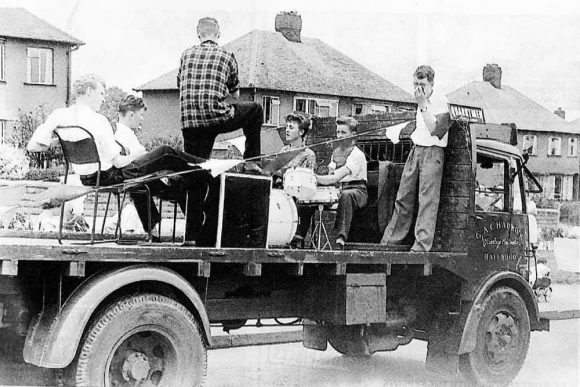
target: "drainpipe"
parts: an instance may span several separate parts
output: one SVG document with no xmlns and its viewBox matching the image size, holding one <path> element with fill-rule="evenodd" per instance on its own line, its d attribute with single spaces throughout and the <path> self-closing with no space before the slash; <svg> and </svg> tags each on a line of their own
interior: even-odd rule
<svg viewBox="0 0 580 387">
<path fill-rule="evenodd" d="M 66 104 L 67 108 L 70 104 L 71 94 L 71 79 L 72 57 L 72 52 L 77 50 L 81 46 L 77 45 L 72 45 L 74 46 L 70 46 L 69 50 L 67 52 L 68 59 L 67 68 L 67 91 Z"/>
</svg>

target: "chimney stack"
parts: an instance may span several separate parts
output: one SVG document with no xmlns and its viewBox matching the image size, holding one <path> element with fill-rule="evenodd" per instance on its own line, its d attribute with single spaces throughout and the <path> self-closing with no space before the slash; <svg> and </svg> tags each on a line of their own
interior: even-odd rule
<svg viewBox="0 0 580 387">
<path fill-rule="evenodd" d="M 566 113 L 565 112 L 560 106 L 558 109 L 554 111 L 554 114 L 565 120 Z"/>
<path fill-rule="evenodd" d="M 483 82 L 490 82 L 496 89 L 501 89 L 501 83 L 502 71 L 500 67 L 496 64 L 487 64 L 483 69 Z"/>
<path fill-rule="evenodd" d="M 287 40 L 300 43 L 301 41 L 301 34 L 302 20 L 300 15 L 295 11 L 288 12 L 281 12 L 276 16 L 275 21 L 275 28 L 276 32 L 282 33 Z"/>
</svg>

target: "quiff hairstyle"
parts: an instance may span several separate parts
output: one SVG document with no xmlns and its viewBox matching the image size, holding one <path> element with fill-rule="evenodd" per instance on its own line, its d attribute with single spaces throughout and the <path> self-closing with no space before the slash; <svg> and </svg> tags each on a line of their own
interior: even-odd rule
<svg viewBox="0 0 580 387">
<path fill-rule="evenodd" d="M 304 139 L 305 138 L 309 130 L 311 123 L 310 119 L 303 114 L 296 112 L 294 112 L 286 116 L 286 122 L 294 122 L 298 124 L 298 129 L 303 131 L 302 135 L 300 136 Z"/>
<path fill-rule="evenodd" d="M 358 121 L 352 117 L 344 116 L 342 117 L 338 117 L 336 120 L 336 124 L 339 125 L 346 125 L 348 126 L 350 131 L 353 132 L 357 132 Z"/>
<path fill-rule="evenodd" d="M 72 89 L 73 89 L 73 96 L 77 97 L 78 96 L 85 95 L 89 89 L 95 90 L 100 83 L 105 89 L 106 85 L 105 82 L 98 76 L 94 74 L 85 74 L 75 81 L 74 81 Z"/>
<path fill-rule="evenodd" d="M 200 19 L 198 23 L 197 29 L 197 33 L 200 38 L 213 37 L 219 37 L 220 31 L 218 21 L 214 18 L 209 17 L 205 17 Z"/>
<path fill-rule="evenodd" d="M 117 109 L 120 114 L 124 116 L 129 112 L 132 111 L 134 112 L 143 109 L 147 110 L 142 98 L 132 95 L 128 95 L 122 99 L 118 104 Z"/>
<path fill-rule="evenodd" d="M 434 81 L 435 73 L 432 67 L 427 65 L 421 65 L 415 70 L 414 75 L 417 79 L 425 79 L 425 78 L 431 83 L 435 82 Z"/>
</svg>

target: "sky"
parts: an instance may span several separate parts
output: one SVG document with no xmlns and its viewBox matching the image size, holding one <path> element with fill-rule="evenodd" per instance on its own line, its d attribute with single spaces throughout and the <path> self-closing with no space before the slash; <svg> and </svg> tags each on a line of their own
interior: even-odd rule
<svg viewBox="0 0 580 387">
<path fill-rule="evenodd" d="M 73 77 L 89 72 L 101 75 L 109 86 L 119 86 L 127 92 L 178 67 L 181 52 L 186 48 L 198 43 L 195 28 L 198 19 L 205 16 L 214 16 L 220 21 L 222 45 L 256 29 L 274 31 L 274 20 L 277 12 L 295 10 L 303 17 L 302 35 L 320 39 L 410 93 L 413 71 L 419 64 L 431 64 L 436 72 L 435 86 L 440 92 L 448 93 L 474 80 L 481 81 L 483 67 L 488 63 L 497 63 L 503 70 L 502 83 L 511 86 L 552 111 L 561 106 L 566 112 L 568 121 L 580 117 L 580 1 L 495 0 L 481 1 L 466 0 L 410 1 L 337 0 L 333 1 L 295 0 L 290 1 L 260 0 L 247 1 L 151 0 L 0 0 L 0 7 L 22 7 L 86 43 L 73 54 Z"/>
</svg>

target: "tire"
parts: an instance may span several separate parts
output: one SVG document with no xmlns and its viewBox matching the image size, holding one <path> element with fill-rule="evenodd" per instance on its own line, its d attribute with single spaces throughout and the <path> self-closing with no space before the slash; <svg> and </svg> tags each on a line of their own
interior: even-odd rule
<svg viewBox="0 0 580 387">
<path fill-rule="evenodd" d="M 184 306 L 169 298 L 154 294 L 140 294 L 126 297 L 116 301 L 96 316 L 84 336 L 76 357 L 69 371 L 72 380 L 78 386 L 125 386 L 148 385 L 177 386 L 200 386 L 204 383 L 207 367 L 207 359 L 206 348 L 195 319 Z"/>
<path fill-rule="evenodd" d="M 524 362 L 528 351 L 530 335 L 530 321 L 526 306 L 520 295 L 513 289 L 506 287 L 498 287 L 490 292 L 486 297 L 482 305 L 483 311 L 479 318 L 476 335 L 476 345 L 473 352 L 461 355 L 459 365 L 461 373 L 471 382 L 481 385 L 507 385 L 516 377 Z"/>
<path fill-rule="evenodd" d="M 368 346 L 361 332 L 361 326 L 335 326 L 329 328 L 328 341 L 333 348 L 338 352 L 346 356 L 357 357 L 369 356 Z"/>
</svg>

